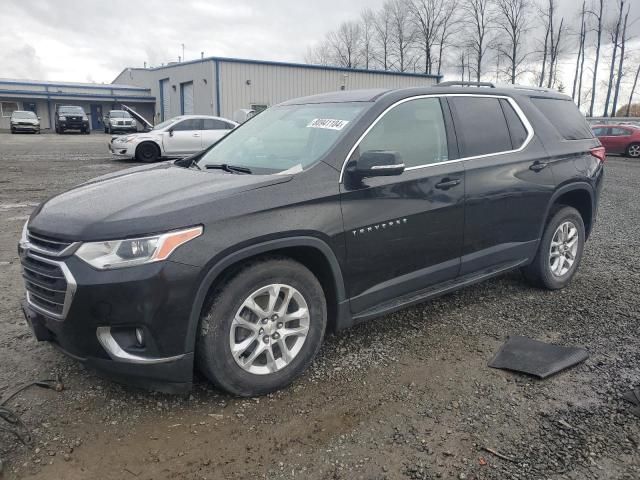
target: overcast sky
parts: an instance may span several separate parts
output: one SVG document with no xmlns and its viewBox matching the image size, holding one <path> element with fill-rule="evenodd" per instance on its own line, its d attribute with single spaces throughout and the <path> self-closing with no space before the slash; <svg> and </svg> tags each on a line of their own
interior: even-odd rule
<svg viewBox="0 0 640 480">
<path fill-rule="evenodd" d="M 322 39 L 326 32 L 345 20 L 356 19 L 364 7 L 379 8 L 383 0 L 136 0 L 1 0 L 3 27 L 0 31 L 0 77 L 76 81 L 111 82 L 120 71 L 127 67 L 141 67 L 145 61 L 154 66 L 177 60 L 185 43 L 185 60 L 198 59 L 202 50 L 207 55 L 302 62 L 308 47 Z M 572 26 L 577 25 L 582 0 L 558 0 L 560 12 Z M 573 48 L 569 48 L 561 62 L 563 82 L 570 87 L 575 59 Z M 607 58 L 610 53 L 608 45 L 603 54 L 601 79 L 606 78 Z M 614 16 L 616 0 L 606 0 L 610 18 Z M 640 15 L 640 0 L 626 0 L 634 3 L 634 18 Z M 636 39 L 640 36 L 640 20 L 632 26 Z M 458 75 L 455 69 L 446 72 Z"/>
</svg>

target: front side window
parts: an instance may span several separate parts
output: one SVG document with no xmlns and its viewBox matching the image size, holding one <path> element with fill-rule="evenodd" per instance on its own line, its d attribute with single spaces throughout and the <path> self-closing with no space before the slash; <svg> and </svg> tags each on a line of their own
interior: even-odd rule
<svg viewBox="0 0 640 480">
<path fill-rule="evenodd" d="M 449 101 L 453 104 L 456 112 L 456 132 L 462 144 L 462 156 L 469 157 L 499 153 L 513 150 L 510 134 L 506 119 L 498 98 L 486 97 L 450 97 Z"/>
<path fill-rule="evenodd" d="M 392 151 L 396 153 L 407 168 L 448 161 L 448 150 L 446 130 L 440 100 L 436 98 L 424 98 L 410 100 L 402 103 L 389 110 L 374 126 L 363 139 L 354 153 L 356 156 L 368 151 L 377 150 Z"/>
<path fill-rule="evenodd" d="M 286 105 L 269 108 L 232 131 L 203 155 L 198 164 L 202 169 L 208 164 L 226 164 L 249 168 L 255 173 L 276 173 L 291 169 L 304 169 L 317 162 L 338 140 L 348 129 L 358 114 L 371 105 L 364 102 Z"/>
<path fill-rule="evenodd" d="M 202 119 L 186 119 L 174 125 L 172 128 L 173 131 L 183 131 L 202 130 Z"/>
<path fill-rule="evenodd" d="M 18 104 L 15 102 L 0 102 L 0 109 L 3 117 L 9 117 L 12 115 L 14 111 L 18 110 Z"/>
<path fill-rule="evenodd" d="M 605 136 L 606 134 L 606 128 L 602 127 L 596 127 L 592 129 L 592 130 L 595 136 Z"/>
</svg>

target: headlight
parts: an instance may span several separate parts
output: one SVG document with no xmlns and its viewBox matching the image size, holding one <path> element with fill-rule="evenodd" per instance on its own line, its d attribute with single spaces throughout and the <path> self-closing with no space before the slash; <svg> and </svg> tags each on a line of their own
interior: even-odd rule
<svg viewBox="0 0 640 480">
<path fill-rule="evenodd" d="M 20 246 L 24 248 L 24 247 L 28 242 L 27 234 L 28 232 L 28 228 L 27 228 L 29 220 L 27 218 L 27 220 L 24 224 L 21 235 L 19 243 Z"/>
<path fill-rule="evenodd" d="M 199 226 L 178 231 L 174 231 L 154 236 L 139 238 L 85 243 L 81 245 L 75 253 L 75 255 L 95 268 L 102 270 L 114 269 L 150 263 L 167 259 L 176 248 L 201 235 L 204 227 Z"/>
<path fill-rule="evenodd" d="M 66 116 L 60 116 L 59 119 L 61 121 L 66 121 Z"/>
<path fill-rule="evenodd" d="M 118 137 L 118 139 L 121 143 L 122 142 L 128 143 L 132 141 L 137 137 L 129 135 L 131 136 L 126 136 Z"/>
<path fill-rule="evenodd" d="M 88 121 L 88 117 L 87 115 L 83 115 L 82 120 L 84 121 Z"/>
<path fill-rule="evenodd" d="M 131 124 L 132 126 L 136 126 L 137 125 L 136 120 L 131 120 Z"/>
</svg>

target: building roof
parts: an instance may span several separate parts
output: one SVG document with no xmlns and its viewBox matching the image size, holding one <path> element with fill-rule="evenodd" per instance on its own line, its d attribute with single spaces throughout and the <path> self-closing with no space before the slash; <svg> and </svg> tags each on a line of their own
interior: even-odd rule
<svg viewBox="0 0 640 480">
<path fill-rule="evenodd" d="M 71 88 L 82 88 L 112 90 L 117 90 L 119 89 L 128 90 L 149 91 L 149 89 L 143 87 L 120 84 L 104 84 L 92 83 L 70 82 L 50 81 L 26 79 L 18 79 L 0 78 L 0 88 L 20 85 L 35 86 L 41 86 Z"/>
<path fill-rule="evenodd" d="M 240 63 L 259 65 L 264 65 L 303 68 L 330 71 L 354 72 L 391 75 L 409 76 L 425 78 L 441 79 L 442 75 L 429 74 L 410 72 L 403 72 L 373 69 L 351 68 L 300 63 L 276 61 L 259 60 L 227 57 L 213 56 L 195 60 L 179 62 L 173 62 L 164 66 L 143 68 L 141 67 L 132 67 L 123 69 L 118 75 L 116 79 L 128 70 L 142 70 L 153 71 L 193 64 L 204 62 L 217 62 Z"/>
</svg>

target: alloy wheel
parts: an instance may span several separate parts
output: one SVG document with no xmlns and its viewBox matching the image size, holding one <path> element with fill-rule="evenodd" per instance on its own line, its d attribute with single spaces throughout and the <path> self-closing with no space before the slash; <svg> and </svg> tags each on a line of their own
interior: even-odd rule
<svg viewBox="0 0 640 480">
<path fill-rule="evenodd" d="M 640 145 L 635 144 L 630 146 L 629 145 L 628 152 L 629 156 L 633 157 L 635 158 L 640 157 Z"/>
<path fill-rule="evenodd" d="M 270 284 L 255 291 L 246 298 L 236 313 L 230 327 L 229 342 L 232 355 L 236 363 L 244 370 L 252 374 L 263 375 L 274 373 L 284 368 L 292 362 L 300 352 L 309 332 L 310 318 L 307 302 L 300 292 L 292 286 L 284 284 Z"/>
<path fill-rule="evenodd" d="M 549 267 L 553 275 L 557 277 L 561 277 L 567 274 L 571 269 L 575 262 L 578 249 L 578 243 L 579 237 L 578 230 L 574 223 L 570 221 L 565 221 L 558 226 L 552 238 L 550 247 L 549 258 Z"/>
</svg>

